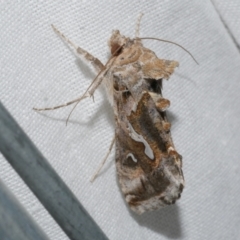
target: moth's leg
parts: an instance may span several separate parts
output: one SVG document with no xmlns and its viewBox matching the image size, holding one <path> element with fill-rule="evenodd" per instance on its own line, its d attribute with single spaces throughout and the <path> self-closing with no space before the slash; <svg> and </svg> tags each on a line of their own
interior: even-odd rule
<svg viewBox="0 0 240 240">
<path fill-rule="evenodd" d="M 63 40 L 64 41 L 71 45 L 74 49 L 79 57 L 82 57 L 89 62 L 90 62 L 97 72 L 97 73 L 104 69 L 105 68 L 104 66 L 98 58 L 96 58 L 85 50 L 78 46 L 69 39 L 62 33 L 53 25 L 51 25 L 53 29 Z"/>
<path fill-rule="evenodd" d="M 81 97 L 71 101 L 57 106 L 44 108 L 33 108 L 33 110 L 38 111 L 42 111 L 53 110 L 67 106 L 80 101 L 85 98 L 89 96 L 86 94 L 84 95 L 81 96 Z"/>
<path fill-rule="evenodd" d="M 71 101 L 57 106 L 44 108 L 33 108 L 33 110 L 40 111 L 53 110 L 64 107 L 70 105 L 74 103 L 78 104 L 80 101 L 88 97 L 92 97 L 95 91 L 101 83 L 103 79 L 103 75 L 105 74 L 105 71 L 101 72 L 95 77 L 95 78 L 85 92 L 82 96 L 76 99 Z"/>
<path fill-rule="evenodd" d="M 112 140 L 111 144 L 107 153 L 101 164 L 99 166 L 97 170 L 93 176 L 92 177 L 90 181 L 93 182 L 96 178 L 100 171 L 104 165 L 111 152 L 112 149 L 115 142 L 115 134 Z"/>
</svg>

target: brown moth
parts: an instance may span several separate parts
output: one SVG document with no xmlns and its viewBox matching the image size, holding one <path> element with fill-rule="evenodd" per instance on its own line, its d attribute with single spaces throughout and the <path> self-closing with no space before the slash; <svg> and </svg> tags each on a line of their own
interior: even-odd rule
<svg viewBox="0 0 240 240">
<path fill-rule="evenodd" d="M 163 79 L 168 79 L 178 65 L 179 62 L 159 59 L 152 50 L 144 48 L 140 39 L 130 39 L 121 35 L 119 31 L 114 31 L 110 41 L 110 48 L 114 49 L 118 46 L 122 46 L 117 56 L 114 58 L 109 71 L 111 78 L 108 77 L 109 85 L 112 81 L 113 95 L 113 103 L 116 125 L 116 164 L 119 181 L 121 188 L 127 202 L 132 210 L 140 214 L 146 211 L 158 209 L 166 205 L 173 204 L 180 196 L 184 186 L 184 180 L 182 170 L 182 158 L 175 149 L 172 140 L 170 132 L 170 124 L 167 119 L 165 110 L 169 107 L 170 101 L 162 97 L 161 91 Z"/>
<path fill-rule="evenodd" d="M 169 79 L 174 70 L 178 66 L 178 62 L 174 61 L 159 59 L 153 51 L 144 47 L 140 38 L 131 39 L 120 34 L 118 30 L 113 31 L 112 35 L 109 41 L 109 45 L 111 53 L 111 57 L 105 65 L 99 60 L 83 49 L 73 43 L 68 39 L 54 27 L 52 28 L 66 41 L 74 47 L 78 55 L 83 57 L 92 64 L 98 74 L 84 94 L 79 98 L 68 103 L 51 108 L 39 109 L 34 109 L 38 111 L 45 110 L 51 110 L 75 103 L 77 104 L 84 98 L 93 96 L 94 92 L 100 84 L 104 84 L 111 105 L 112 105 L 115 117 L 116 127 L 115 136 L 111 146 L 116 142 L 116 165 L 117 173 L 121 189 L 124 196 L 131 209 L 136 213 L 141 214 L 147 211 L 155 210 L 174 203 L 181 195 L 184 185 L 184 179 L 182 171 L 182 157 L 175 149 L 171 136 L 170 130 L 171 124 L 167 121 L 166 110 L 170 105 L 170 101 L 162 97 L 162 83 L 163 79 Z"/>
</svg>

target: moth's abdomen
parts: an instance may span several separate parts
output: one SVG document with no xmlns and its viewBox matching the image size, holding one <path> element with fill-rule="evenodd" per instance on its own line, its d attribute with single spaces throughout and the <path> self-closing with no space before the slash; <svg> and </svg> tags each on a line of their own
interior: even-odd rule
<svg viewBox="0 0 240 240">
<path fill-rule="evenodd" d="M 170 126 L 167 121 L 166 116 L 156 105 L 159 99 L 155 95 L 146 92 L 142 96 L 135 111 L 134 111 L 122 121 L 118 118 L 116 131 L 116 148 L 117 152 L 116 156 L 118 177 L 125 198 L 132 210 L 140 214 L 144 212 L 158 209 L 166 205 L 174 204 L 176 200 L 180 198 L 184 185 L 184 181 L 183 174 L 181 169 L 182 165 L 182 158 L 174 148 L 169 130 Z"/>
</svg>

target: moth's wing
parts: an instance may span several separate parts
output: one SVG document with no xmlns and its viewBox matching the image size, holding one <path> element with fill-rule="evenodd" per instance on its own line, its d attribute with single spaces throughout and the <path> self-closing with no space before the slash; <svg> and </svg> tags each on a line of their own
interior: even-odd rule
<svg viewBox="0 0 240 240">
<path fill-rule="evenodd" d="M 142 70 L 144 77 L 144 78 L 159 79 L 169 79 L 169 78 L 172 74 L 173 73 L 175 68 L 179 66 L 179 63 L 176 61 L 167 60 L 163 59 L 159 59 L 155 54 L 154 52 L 146 48 L 143 48 L 144 50 L 142 55 L 140 56 L 139 61 L 143 62 L 142 66 Z"/>
<path fill-rule="evenodd" d="M 158 111 L 150 94 L 146 91 L 138 103 L 136 111 L 132 111 L 130 115 L 125 119 L 120 116 L 116 119 L 116 165 L 120 186 L 128 204 L 130 205 L 131 209 L 139 214 L 160 208 L 167 204 L 173 204 L 180 196 L 184 186 L 184 181 L 183 174 L 181 169 L 182 165 L 181 157 L 175 150 L 171 140 L 170 131 L 164 129 L 165 115 Z"/>
</svg>

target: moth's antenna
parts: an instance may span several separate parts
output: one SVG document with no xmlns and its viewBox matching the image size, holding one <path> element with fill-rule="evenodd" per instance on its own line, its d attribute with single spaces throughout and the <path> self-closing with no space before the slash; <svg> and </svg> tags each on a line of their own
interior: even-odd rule
<svg viewBox="0 0 240 240">
<path fill-rule="evenodd" d="M 137 19 L 136 25 L 135 38 L 139 38 L 140 28 L 140 24 L 142 17 L 144 14 L 142 13 L 140 13 L 138 18 Z"/>
<path fill-rule="evenodd" d="M 149 39 L 156 40 L 169 43 L 173 44 L 181 48 L 189 54 L 196 63 L 196 64 L 200 65 L 199 64 L 192 54 L 185 48 L 179 44 L 171 41 L 157 38 L 151 37 L 144 37 L 140 38 L 137 38 L 142 40 L 147 39 Z"/>
</svg>

